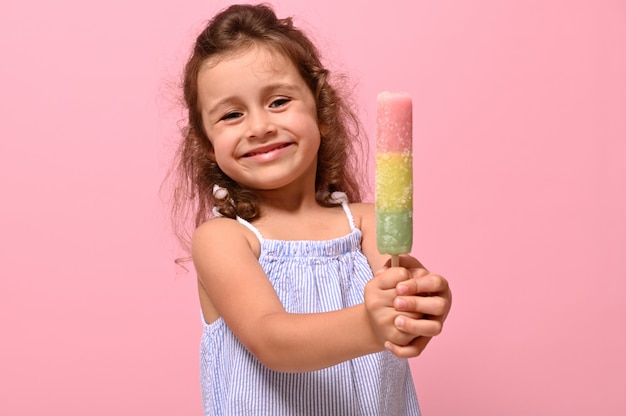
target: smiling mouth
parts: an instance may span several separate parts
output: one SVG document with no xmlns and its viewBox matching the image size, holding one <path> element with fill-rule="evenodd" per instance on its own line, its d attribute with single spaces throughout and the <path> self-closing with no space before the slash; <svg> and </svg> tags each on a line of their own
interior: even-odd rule
<svg viewBox="0 0 626 416">
<path fill-rule="evenodd" d="M 277 150 L 282 149 L 291 145 L 291 143 L 285 143 L 277 146 L 273 146 L 244 154 L 243 157 L 252 157 L 258 155 L 270 153 Z"/>
</svg>

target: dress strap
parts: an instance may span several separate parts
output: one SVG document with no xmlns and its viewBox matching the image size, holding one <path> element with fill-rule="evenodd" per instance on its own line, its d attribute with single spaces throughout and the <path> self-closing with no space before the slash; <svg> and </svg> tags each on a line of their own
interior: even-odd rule
<svg viewBox="0 0 626 416">
<path fill-rule="evenodd" d="M 354 231 L 355 227 L 354 219 L 350 209 L 347 196 L 344 192 L 340 192 L 336 191 L 330 195 L 330 201 L 336 203 L 341 203 L 343 209 L 348 219 L 351 231 Z"/>
<path fill-rule="evenodd" d="M 350 227 L 351 232 L 356 228 L 353 216 L 349 207 L 348 199 L 346 194 L 342 192 L 333 192 L 330 197 L 330 201 L 338 204 L 340 203 L 347 217 Z M 260 242 L 265 241 L 261 233 L 256 227 L 246 220 L 238 216 L 237 215 L 236 219 L 239 223 L 243 225 L 253 232 Z"/>
<path fill-rule="evenodd" d="M 342 207 L 344 210 L 347 216 L 349 223 L 351 231 L 354 231 L 355 227 L 355 223 L 351 212 L 349 206 L 348 202 L 342 202 Z"/>
<path fill-rule="evenodd" d="M 239 223 L 245 226 L 251 231 L 254 233 L 261 243 L 265 240 L 264 239 L 259 230 L 246 220 L 238 216 L 237 215 L 236 219 Z"/>
</svg>

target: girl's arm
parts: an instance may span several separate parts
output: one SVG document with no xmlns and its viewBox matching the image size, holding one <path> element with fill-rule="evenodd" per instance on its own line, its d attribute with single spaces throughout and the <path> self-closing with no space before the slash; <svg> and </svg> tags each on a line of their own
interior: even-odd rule
<svg viewBox="0 0 626 416">
<path fill-rule="evenodd" d="M 396 284 L 407 279 L 406 272 L 399 268 L 374 278 L 380 289 L 373 290 L 369 310 L 362 304 L 333 312 L 309 314 L 290 314 L 285 311 L 274 289 L 260 266 L 253 247 L 257 239 L 249 230 L 234 220 L 216 217 L 196 229 L 192 243 L 192 255 L 199 280 L 216 311 L 246 348 L 266 366 L 276 371 L 291 372 L 315 371 L 363 355 L 383 350 L 384 341 L 390 338 L 403 345 L 409 343 L 412 338 L 394 328 L 392 322 L 396 314 L 392 304 Z M 387 331 L 379 329 L 388 327 Z"/>
</svg>

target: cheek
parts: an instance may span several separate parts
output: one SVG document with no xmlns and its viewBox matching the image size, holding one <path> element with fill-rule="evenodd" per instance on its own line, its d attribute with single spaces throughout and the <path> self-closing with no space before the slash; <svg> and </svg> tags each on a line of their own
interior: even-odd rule
<svg viewBox="0 0 626 416">
<path fill-rule="evenodd" d="M 212 160 L 216 162 L 220 169 L 226 174 L 230 176 L 232 169 L 230 168 L 234 159 L 232 155 L 233 150 L 231 146 L 227 143 L 218 140 L 212 147 L 212 151 L 210 151 L 209 156 Z"/>
<path fill-rule="evenodd" d="M 321 146 L 322 137 L 328 137 L 327 131 L 325 130 L 323 126 L 316 123 L 313 123 L 311 127 L 312 131 L 314 135 L 314 139 L 317 143 L 316 147 L 319 149 L 320 144 Z"/>
<path fill-rule="evenodd" d="M 206 141 L 205 145 L 207 153 L 212 160 L 216 160 L 217 155 L 219 155 L 220 151 L 220 146 L 224 140 L 215 140 L 221 136 L 213 129 L 208 129 L 205 125 L 204 129 Z"/>
<path fill-rule="evenodd" d="M 217 147 L 213 146 L 213 150 L 209 152 L 209 157 L 210 157 L 215 161 L 216 161 L 221 168 L 225 161 L 225 155 L 226 153 L 224 149 L 221 149 L 218 145 Z"/>
</svg>

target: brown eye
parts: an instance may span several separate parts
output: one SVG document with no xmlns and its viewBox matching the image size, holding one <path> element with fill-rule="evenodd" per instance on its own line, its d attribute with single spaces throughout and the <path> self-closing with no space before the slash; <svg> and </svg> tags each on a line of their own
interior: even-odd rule
<svg viewBox="0 0 626 416">
<path fill-rule="evenodd" d="M 271 102 L 270 107 L 271 108 L 279 108 L 285 105 L 291 101 L 290 99 L 286 98 L 280 98 Z"/>
<path fill-rule="evenodd" d="M 224 121 L 234 119 L 236 119 L 242 116 L 243 114 L 239 112 L 231 112 L 226 114 L 220 118 L 220 121 Z"/>
</svg>

